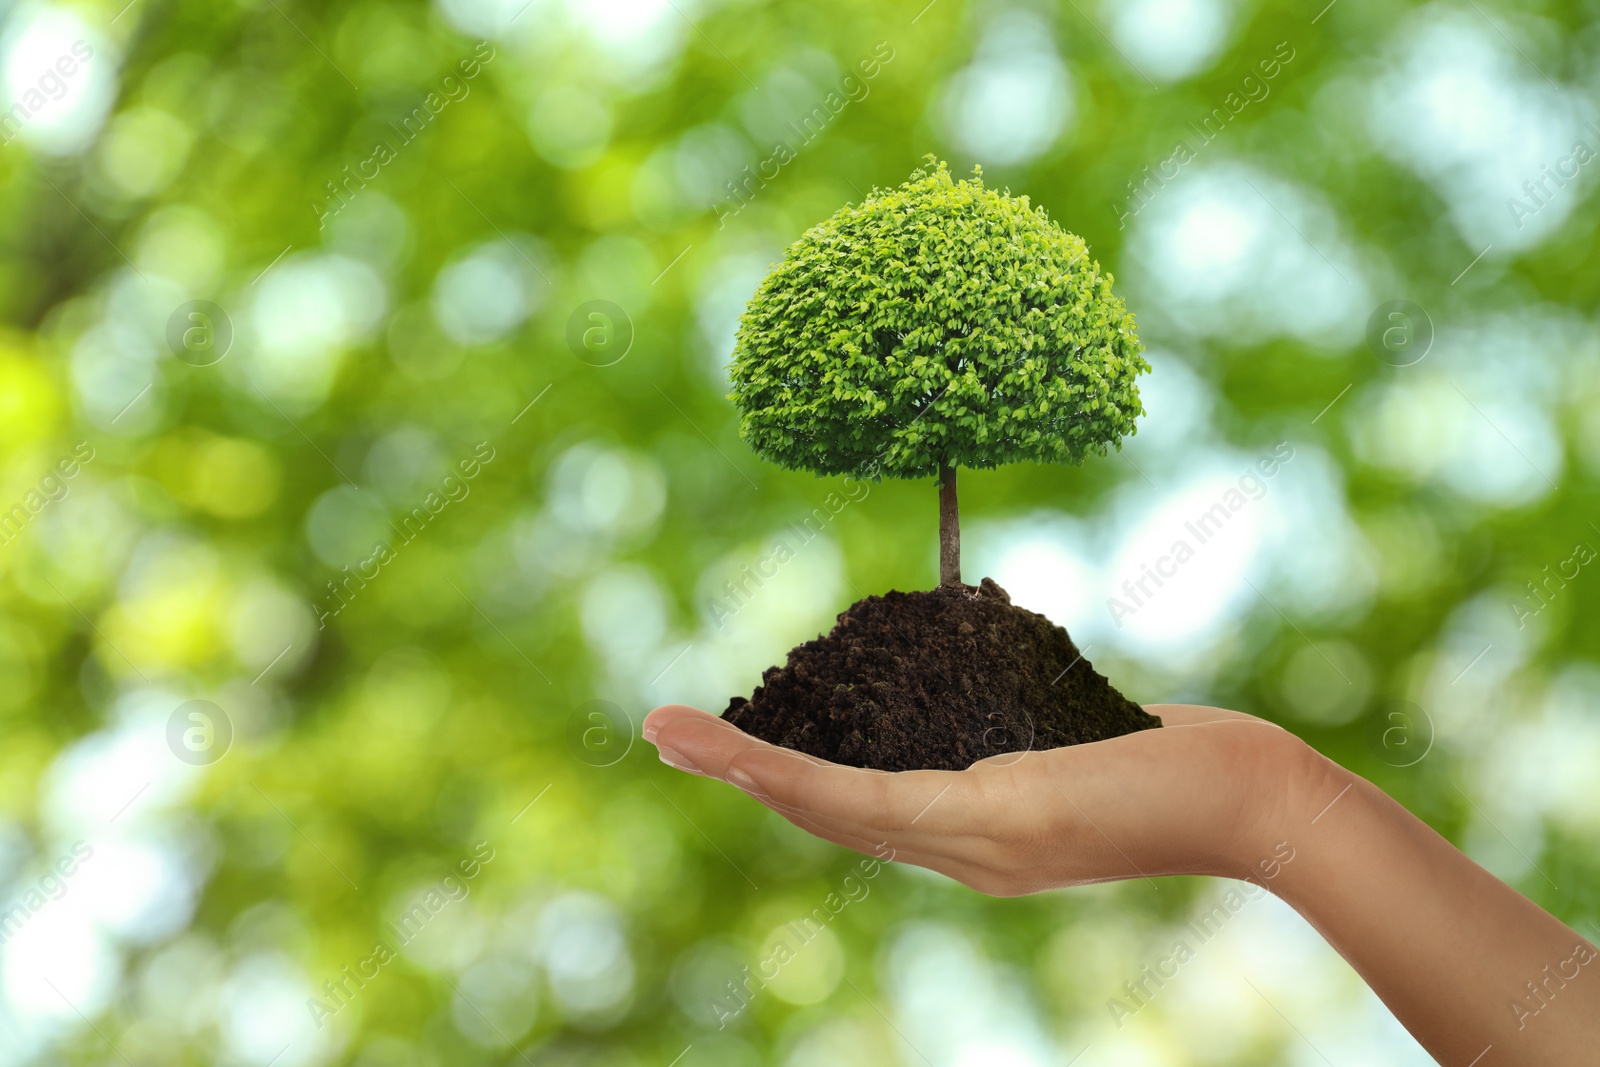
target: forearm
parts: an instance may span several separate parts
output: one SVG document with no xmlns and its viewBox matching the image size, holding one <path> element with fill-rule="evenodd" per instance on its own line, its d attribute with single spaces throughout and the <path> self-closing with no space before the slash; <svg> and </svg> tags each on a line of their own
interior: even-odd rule
<svg viewBox="0 0 1600 1067">
<path fill-rule="evenodd" d="M 1241 713 L 1190 705 L 1157 705 L 1163 727 L 1092 744 L 1028 752 L 1025 757 L 983 761 L 962 772 L 871 773 L 812 760 L 767 745 L 710 716 L 685 708 L 657 709 L 645 725 L 667 763 L 731 782 L 813 833 L 869 854 L 892 857 L 944 873 L 984 893 L 1010 896 L 1071 885 L 1172 874 L 1247 878 L 1270 889 L 1305 916 L 1350 963 L 1429 1052 L 1448 1067 L 1600 1063 L 1600 955 L 1578 935 L 1488 874 L 1375 787 L 1323 758 L 1286 731 Z"/>
<path fill-rule="evenodd" d="M 1583 938 L 1473 862 L 1372 784 L 1329 764 L 1321 803 L 1286 815 L 1282 835 L 1294 844 L 1296 856 L 1267 887 L 1301 913 L 1351 964 L 1403 1024 L 1439 1062 L 1455 1067 L 1595 1062 L 1600 1053 L 1600 954 Z"/>
</svg>

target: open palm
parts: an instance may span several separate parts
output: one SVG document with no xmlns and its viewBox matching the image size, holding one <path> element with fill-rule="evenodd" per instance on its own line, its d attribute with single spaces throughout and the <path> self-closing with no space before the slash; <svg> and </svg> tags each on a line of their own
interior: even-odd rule
<svg viewBox="0 0 1600 1067">
<path fill-rule="evenodd" d="M 1149 706 L 1165 726 L 1090 744 L 990 757 L 962 771 L 883 772 L 842 766 L 760 741 L 718 718 L 685 706 L 659 707 L 645 719 L 644 737 L 657 745 L 664 763 L 727 782 L 819 837 L 867 854 L 928 867 L 989 895 L 1014 896 L 1069 885 L 1178 873 L 1251 877 L 1258 860 L 1272 855 L 1283 815 L 1315 803 L 1334 777 L 1318 772 L 1322 759 L 1291 734 L 1263 720 L 1233 711 L 1189 705 Z"/>
</svg>

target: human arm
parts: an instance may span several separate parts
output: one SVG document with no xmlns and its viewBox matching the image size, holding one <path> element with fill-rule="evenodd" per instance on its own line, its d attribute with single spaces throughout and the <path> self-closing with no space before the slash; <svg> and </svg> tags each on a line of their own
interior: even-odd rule
<svg viewBox="0 0 1600 1067">
<path fill-rule="evenodd" d="M 918 771 L 893 774 L 843 767 L 761 742 L 714 717 L 681 706 L 656 709 L 644 729 L 667 763 L 734 784 L 802 828 L 857 851 L 925 866 L 991 895 L 1010 896 L 1093 882 L 1183 873 L 1247 879 L 1270 889 L 1301 913 L 1342 954 L 1435 1059 L 1457 1067 L 1588 1062 L 1600 1046 L 1600 960 L 1586 940 L 1478 866 L 1370 783 L 1330 762 L 1285 730 L 1241 713 L 1184 705 L 1150 706 L 1166 726 L 1088 745 L 994 757 L 961 772 Z M 1295 851 L 1293 863 L 1270 863 L 1284 841 Z M 1547 989 L 1539 1000 L 1524 985 L 1531 981 Z M 1520 992 L 1528 1013 L 1511 1008 Z"/>
</svg>

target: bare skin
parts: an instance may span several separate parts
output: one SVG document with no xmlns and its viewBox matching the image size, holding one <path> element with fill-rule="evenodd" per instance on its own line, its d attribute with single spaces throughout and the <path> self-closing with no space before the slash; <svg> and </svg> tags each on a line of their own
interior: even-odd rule
<svg viewBox="0 0 1600 1067">
<path fill-rule="evenodd" d="M 1246 879 L 1264 886 L 1298 911 L 1354 968 L 1431 1055 L 1450 1067 L 1600 1063 L 1600 949 L 1473 862 L 1369 782 L 1324 758 L 1293 735 L 1270 723 L 1238 712 L 1188 705 L 1153 705 L 1167 727 L 1077 747 L 992 757 L 964 771 L 877 772 L 835 765 L 757 740 L 715 717 L 682 705 L 658 708 L 645 719 L 644 734 L 670 766 L 730 783 L 807 831 L 856 851 L 927 867 L 988 895 L 1013 896 L 1090 883 L 1180 874 Z M 1294 861 L 1273 864 L 1287 842 Z"/>
</svg>

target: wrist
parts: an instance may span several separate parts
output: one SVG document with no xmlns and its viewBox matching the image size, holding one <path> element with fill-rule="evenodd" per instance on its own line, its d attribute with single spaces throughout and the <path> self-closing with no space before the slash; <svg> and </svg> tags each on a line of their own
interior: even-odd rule
<svg viewBox="0 0 1600 1067">
<path fill-rule="evenodd" d="M 1276 892 L 1287 884 L 1282 877 L 1340 803 L 1349 802 L 1360 777 L 1332 761 L 1291 733 L 1280 731 L 1261 747 L 1259 771 L 1247 780 L 1239 818 L 1224 852 L 1228 869 L 1213 873 L 1254 883 Z"/>
</svg>

